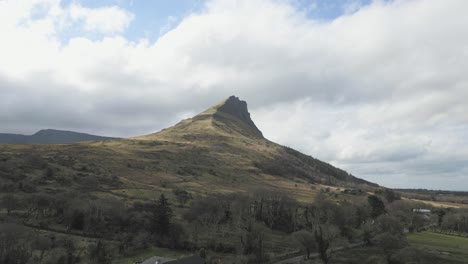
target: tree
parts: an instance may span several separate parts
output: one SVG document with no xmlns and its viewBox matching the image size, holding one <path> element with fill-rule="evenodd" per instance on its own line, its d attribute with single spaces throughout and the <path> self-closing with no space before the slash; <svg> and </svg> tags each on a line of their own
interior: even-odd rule
<svg viewBox="0 0 468 264">
<path fill-rule="evenodd" d="M 284 231 L 289 233 L 297 230 L 296 227 L 297 223 L 296 219 L 298 210 L 298 206 L 297 202 L 282 191 L 260 188 L 255 191 L 254 194 L 253 212 L 257 221 L 263 222 L 271 229 Z"/>
<path fill-rule="evenodd" d="M 266 239 L 266 228 L 264 225 L 256 223 L 254 219 L 248 216 L 245 216 L 240 218 L 239 226 L 242 231 L 240 237 L 240 241 L 243 254 L 246 255 L 254 254 L 256 263 L 262 263 L 266 260 L 265 247 L 264 243 Z"/>
<path fill-rule="evenodd" d="M 436 213 L 438 218 L 437 219 L 437 226 L 440 228 L 443 221 L 444 216 L 446 215 L 446 211 L 443 209 L 439 209 L 434 213 Z"/>
<path fill-rule="evenodd" d="M 387 232 L 393 234 L 404 234 L 404 227 L 400 220 L 396 217 L 392 215 L 386 214 L 379 216 L 376 221 L 376 225 L 379 233 L 383 233 Z"/>
<path fill-rule="evenodd" d="M 221 195 L 209 195 L 209 196 L 195 200 L 192 204 L 188 211 L 184 214 L 184 218 L 190 222 L 197 221 L 204 226 L 209 227 L 219 227 L 221 224 L 231 222 L 232 220 L 232 203 L 237 198 L 233 196 Z"/>
<path fill-rule="evenodd" d="M 407 242 L 404 235 L 399 234 L 395 234 L 387 232 L 383 232 L 385 233 L 378 234 L 375 238 L 375 244 L 383 250 L 387 259 L 387 263 L 392 263 L 392 257 L 395 252 L 407 246 Z"/>
<path fill-rule="evenodd" d="M 85 213 L 80 210 L 73 210 L 70 220 L 70 225 L 69 225 L 71 229 L 82 230 L 84 229 L 85 223 Z"/>
<path fill-rule="evenodd" d="M 309 210 L 312 213 L 311 224 L 319 255 L 319 257 L 324 264 L 328 264 L 332 256 L 332 243 L 339 237 L 340 231 L 335 223 L 339 222 L 337 218 L 342 217 L 339 211 L 338 205 L 327 199 L 323 194 L 319 194 L 316 198 L 313 204 Z"/>
<path fill-rule="evenodd" d="M 362 239 L 365 244 L 369 246 L 373 244 L 373 239 L 376 234 L 376 229 L 371 221 L 367 221 L 361 226 L 362 234 Z"/>
<path fill-rule="evenodd" d="M 19 205 L 19 201 L 14 195 L 8 194 L 2 197 L 2 206 L 7 210 L 7 214 L 10 214 L 12 210 L 13 210 L 17 209 Z"/>
<path fill-rule="evenodd" d="M 359 228 L 362 224 L 366 223 L 366 221 L 369 217 L 371 213 L 371 208 L 367 205 L 369 204 L 360 203 L 356 205 L 356 209 L 355 213 L 356 217 L 356 228 Z"/>
<path fill-rule="evenodd" d="M 181 248 L 183 245 L 184 239 L 186 236 L 186 232 L 183 226 L 176 222 L 172 223 L 171 224 L 170 231 L 167 237 L 167 244 L 169 248 Z"/>
<path fill-rule="evenodd" d="M 369 195 L 368 198 L 368 202 L 371 207 L 372 211 L 371 212 L 371 216 L 375 218 L 376 217 L 384 213 L 385 213 L 385 205 L 381 199 L 374 195 Z"/>
<path fill-rule="evenodd" d="M 426 221 L 423 216 L 419 214 L 413 213 L 412 217 L 411 224 L 409 227 L 409 231 L 411 232 L 415 231 L 417 232 L 421 231 L 421 230 L 424 226 L 426 222 Z"/>
<path fill-rule="evenodd" d="M 42 261 L 44 256 L 44 253 L 51 248 L 52 244 L 50 238 L 46 237 L 40 236 L 33 240 L 33 241 L 31 245 L 32 248 L 36 250 L 40 251 L 40 261 Z"/>
<path fill-rule="evenodd" d="M 153 213 L 153 220 L 152 227 L 153 225 L 152 231 L 153 233 L 162 236 L 167 235 L 171 227 L 171 223 L 173 215 L 173 212 L 171 208 L 167 198 L 162 193 L 161 195 L 157 202 L 156 201 L 156 206 Z"/>
<path fill-rule="evenodd" d="M 331 249 L 332 242 L 338 237 L 339 232 L 336 227 L 333 226 L 328 224 L 320 224 L 315 228 L 314 233 L 314 235 L 317 245 L 319 256 L 323 263 L 326 264 L 330 262 L 332 250 Z"/>
<path fill-rule="evenodd" d="M 110 255 L 106 249 L 105 245 L 99 240 L 96 244 L 92 245 L 90 245 L 89 251 L 90 259 L 94 262 L 92 263 L 105 264 L 111 263 L 112 256 Z"/>
<path fill-rule="evenodd" d="M 367 221 L 366 223 L 362 225 L 362 238 L 363 242 L 367 245 L 372 245 L 378 242 L 377 236 L 381 234 L 386 233 L 398 235 L 403 236 L 404 234 L 404 226 L 400 220 L 396 216 L 388 214 L 384 214 L 379 216 L 376 220 Z"/>
<path fill-rule="evenodd" d="M 399 200 L 401 199 L 401 195 L 393 190 L 389 189 L 385 189 L 383 192 L 383 194 L 386 200 L 390 203 L 394 202 L 395 200 Z"/>
<path fill-rule="evenodd" d="M 32 256 L 32 251 L 29 245 L 30 238 L 31 233 L 27 229 L 22 226 L 14 224 L 6 223 L 0 223 L 0 263 L 5 264 L 19 264 L 28 263 Z"/>
<path fill-rule="evenodd" d="M 174 191 L 173 189 L 173 194 L 174 194 L 180 206 L 181 207 L 182 207 L 192 198 L 191 194 L 184 190 L 175 189 Z"/>
<path fill-rule="evenodd" d="M 292 235 L 299 245 L 304 248 L 307 258 L 309 260 L 311 251 L 318 247 L 314 236 L 315 235 L 310 232 L 306 230 L 301 230 L 292 234 Z"/>
<path fill-rule="evenodd" d="M 79 262 L 81 254 L 82 254 L 83 250 L 77 251 L 74 241 L 68 238 L 64 238 L 58 243 L 64 248 L 66 255 L 65 259 L 67 264 L 74 264 Z"/>
<path fill-rule="evenodd" d="M 202 247 L 199 251 L 199 256 L 203 258 L 204 259 L 206 259 L 206 250 L 203 248 Z"/>
</svg>

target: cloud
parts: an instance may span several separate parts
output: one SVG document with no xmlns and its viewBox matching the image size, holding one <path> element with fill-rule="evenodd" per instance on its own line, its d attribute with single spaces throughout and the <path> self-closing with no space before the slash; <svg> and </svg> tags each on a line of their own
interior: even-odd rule
<svg viewBox="0 0 468 264">
<path fill-rule="evenodd" d="M 93 9 L 84 7 L 78 4 L 72 4 L 68 10 L 70 16 L 73 21 L 78 21 L 82 23 L 83 30 L 88 32 L 109 33 L 111 34 L 123 32 L 127 28 L 134 17 L 134 15 L 116 6 L 97 8 Z"/>
<path fill-rule="evenodd" d="M 468 77 L 464 71 L 468 66 L 468 35 L 466 31 L 468 2 L 460 0 L 375 1 L 368 5 L 356 4 L 343 6 L 344 14 L 332 20 L 316 19 L 290 2 L 260 0 L 238 1 L 221 0 L 207 2 L 203 10 L 186 17 L 155 41 L 126 39 L 124 34 L 135 15 L 119 7 L 88 8 L 77 4 L 64 5 L 57 0 L 38 1 L 0 1 L 0 31 L 3 35 L 0 44 L 0 122 L 4 132 L 30 133 L 42 128 L 57 128 L 119 136 L 131 136 L 153 132 L 175 123 L 182 117 L 199 112 L 230 95 L 235 94 L 248 101 L 254 120 L 268 138 L 330 162 L 362 177 L 393 187 L 416 187 L 468 189 L 467 181 L 468 147 L 468 106 L 465 101 L 468 96 Z"/>
<path fill-rule="evenodd" d="M 159 36 L 161 36 L 165 34 L 176 26 L 178 22 L 180 22 L 178 17 L 172 16 L 168 16 L 165 23 L 159 30 Z"/>
</svg>

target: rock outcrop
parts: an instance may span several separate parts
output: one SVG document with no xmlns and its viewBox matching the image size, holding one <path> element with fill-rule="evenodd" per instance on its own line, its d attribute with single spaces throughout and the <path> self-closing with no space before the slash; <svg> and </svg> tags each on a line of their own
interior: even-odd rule
<svg viewBox="0 0 468 264">
<path fill-rule="evenodd" d="M 262 133 L 257 127 L 250 117 L 250 113 L 248 112 L 247 103 L 234 96 L 231 96 L 221 104 L 219 104 L 214 115 L 223 116 L 227 114 L 237 119 L 246 125 L 248 129 L 249 134 L 252 134 L 259 137 L 263 137 Z"/>
</svg>

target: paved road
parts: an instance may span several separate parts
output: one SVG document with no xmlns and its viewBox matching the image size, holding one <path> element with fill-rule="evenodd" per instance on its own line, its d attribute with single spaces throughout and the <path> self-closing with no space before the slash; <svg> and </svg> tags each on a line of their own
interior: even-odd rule
<svg viewBox="0 0 468 264">
<path fill-rule="evenodd" d="M 294 264 L 299 263 L 304 260 L 305 260 L 306 255 L 300 255 L 302 256 L 298 256 L 275 262 L 271 263 L 274 264 Z M 359 243 L 353 244 L 346 246 L 336 247 L 332 249 L 332 252 L 335 252 L 347 249 L 349 249 L 357 247 L 364 245 L 363 241 Z M 311 253 L 310 256 L 311 259 L 314 258 L 318 257 L 320 255 L 317 253 Z"/>
</svg>

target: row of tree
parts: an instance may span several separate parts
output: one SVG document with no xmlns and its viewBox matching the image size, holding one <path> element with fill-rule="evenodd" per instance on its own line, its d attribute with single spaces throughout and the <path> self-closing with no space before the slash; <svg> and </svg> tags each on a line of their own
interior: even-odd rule
<svg viewBox="0 0 468 264">
<path fill-rule="evenodd" d="M 25 225 L 47 228 L 63 227 L 62 231 L 98 239 L 105 242 L 94 243 L 92 248 L 86 249 L 86 255 L 75 247 L 61 243 L 61 251 L 66 252 L 67 263 L 75 263 L 84 256 L 88 259 L 99 259 L 102 264 L 116 254 L 128 255 L 152 245 L 196 251 L 203 248 L 215 253 L 230 253 L 245 256 L 245 262 L 260 263 L 267 261 L 274 253 L 291 249 L 292 245 L 281 245 L 272 242 L 272 233 L 278 234 L 295 242 L 308 257 L 314 251 L 324 263 L 328 263 L 333 255 L 333 248 L 345 245 L 358 245 L 363 244 L 380 248 L 389 263 L 395 260 L 397 253 L 407 246 L 404 233 L 421 230 L 433 224 L 448 232 L 467 232 L 467 215 L 465 211 L 457 210 L 440 210 L 429 216 L 414 213 L 412 208 L 421 208 L 421 204 L 401 199 L 397 194 L 383 190 L 375 195 L 359 196 L 353 203 L 338 199 L 334 192 L 322 192 L 309 204 L 300 203 L 290 197 L 286 193 L 269 189 L 259 189 L 249 194 L 213 194 L 200 197 L 194 197 L 184 190 L 173 190 L 173 203 L 163 194 L 155 201 L 126 203 L 115 199 L 96 199 L 90 195 L 77 193 L 17 195 L 13 194 L 3 195 L 0 200 L 7 213 L 23 218 Z M 8 263 L 5 256 L 12 256 L 20 252 L 25 252 L 25 258 L 33 250 L 37 252 L 41 248 L 46 248 L 41 252 L 51 252 L 55 247 L 49 239 L 39 247 L 23 248 L 20 243 L 0 244 L 4 263 Z M 110 241 L 118 247 L 111 249 L 106 241 Z"/>
</svg>

